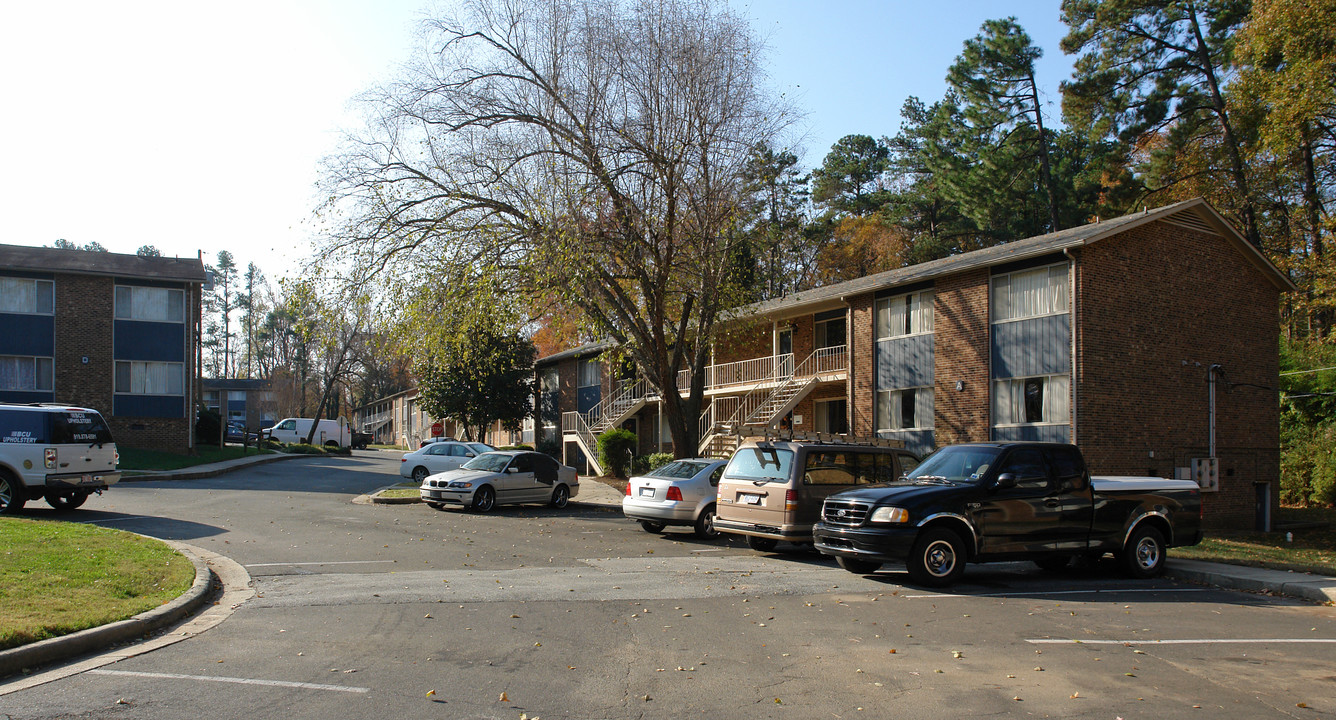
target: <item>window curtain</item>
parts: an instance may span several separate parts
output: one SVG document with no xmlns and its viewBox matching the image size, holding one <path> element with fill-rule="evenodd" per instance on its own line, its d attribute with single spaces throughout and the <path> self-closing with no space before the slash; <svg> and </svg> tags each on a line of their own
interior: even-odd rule
<svg viewBox="0 0 1336 720">
<path fill-rule="evenodd" d="M 1020 272 L 994 278 L 992 289 L 992 313 L 995 321 L 1015 319 L 1066 312 L 1068 307 L 1068 274 L 1066 265 L 1059 265 Z"/>
<path fill-rule="evenodd" d="M 116 308 L 114 316 L 120 319 L 167 322 L 181 322 L 184 316 L 184 291 L 162 288 L 137 287 L 129 286 L 117 286 L 115 293 Z"/>
<path fill-rule="evenodd" d="M 23 278 L 0 278 L 0 312 L 21 313 L 30 314 L 36 312 L 36 282 L 32 280 Z"/>
<path fill-rule="evenodd" d="M 934 332 L 933 300 L 935 296 L 930 292 L 912 294 L 910 333 L 917 333 Z"/>
<path fill-rule="evenodd" d="M 580 360 L 578 366 L 578 383 L 579 387 L 586 387 L 599 385 L 599 365 L 597 360 Z"/>
<path fill-rule="evenodd" d="M 1023 424 L 1027 422 L 1025 385 L 1036 378 L 1001 379 L 994 383 L 993 408 L 993 425 Z M 1041 418 L 1035 422 L 1053 423 L 1070 422 L 1070 377 L 1066 375 L 1053 375 L 1040 378 L 1042 391 Z"/>
<path fill-rule="evenodd" d="M 915 390 L 915 427 L 919 428 L 928 429 L 935 427 L 934 410 L 934 389 L 929 387 Z"/>
<path fill-rule="evenodd" d="M 0 389 L 13 390 L 30 390 L 37 389 L 36 375 L 34 359 L 29 357 L 7 356 L 0 356 Z"/>
<path fill-rule="evenodd" d="M 901 416 L 900 405 L 900 393 L 893 391 L 878 391 L 877 396 L 877 424 L 878 430 L 899 430 Z"/>
</svg>

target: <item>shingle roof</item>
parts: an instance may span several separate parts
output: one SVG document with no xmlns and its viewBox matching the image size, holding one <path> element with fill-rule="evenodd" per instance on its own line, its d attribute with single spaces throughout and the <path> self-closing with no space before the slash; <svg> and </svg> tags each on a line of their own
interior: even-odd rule
<svg viewBox="0 0 1336 720">
<path fill-rule="evenodd" d="M 1222 236 L 1263 272 L 1273 284 L 1283 291 L 1296 289 L 1292 282 L 1249 243 L 1204 200 L 1197 198 L 1162 207 L 983 249 L 800 292 L 738 308 L 736 317 L 754 317 L 780 313 L 838 301 L 846 297 L 909 284 L 978 268 L 992 266 L 1049 254 L 1095 242 L 1150 222 L 1168 220 Z"/>
<path fill-rule="evenodd" d="M 16 270 L 125 277 L 196 283 L 203 283 L 206 279 L 203 263 L 199 258 L 143 257 L 136 255 L 43 247 L 35 247 L 0 244 L 0 268 Z"/>
</svg>

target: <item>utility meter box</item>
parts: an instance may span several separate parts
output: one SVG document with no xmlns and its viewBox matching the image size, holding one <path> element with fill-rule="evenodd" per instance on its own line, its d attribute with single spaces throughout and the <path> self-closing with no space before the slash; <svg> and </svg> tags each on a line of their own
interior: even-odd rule
<svg viewBox="0 0 1336 720">
<path fill-rule="evenodd" d="M 1191 478 L 1195 480 L 1203 492 L 1215 492 L 1219 490 L 1219 467 L 1218 458 L 1212 457 L 1205 458 L 1191 458 L 1190 463 Z"/>
</svg>

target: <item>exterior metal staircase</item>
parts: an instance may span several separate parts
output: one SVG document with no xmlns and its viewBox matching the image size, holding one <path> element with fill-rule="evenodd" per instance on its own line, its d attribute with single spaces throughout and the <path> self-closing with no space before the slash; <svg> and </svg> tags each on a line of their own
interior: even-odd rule
<svg viewBox="0 0 1336 720">
<path fill-rule="evenodd" d="M 708 433 L 702 425 L 701 453 L 721 454 L 725 452 L 729 454 L 736 449 L 745 430 L 751 429 L 761 432 L 776 430 L 778 422 L 796 406 L 826 374 L 842 371 L 847 368 L 846 346 L 837 346 L 817 349 L 795 368 L 791 363 L 777 362 L 772 375 L 756 385 L 740 400 L 736 411 L 724 422 L 710 424 Z M 770 383 L 777 383 L 773 386 L 765 387 Z"/>
<path fill-rule="evenodd" d="M 618 390 L 585 413 L 571 412 L 563 413 L 563 433 L 573 434 L 592 469 L 599 475 L 605 474 L 606 470 L 598 460 L 597 436 L 606 430 L 617 425 L 646 404 L 648 383 L 644 380 L 633 382 L 625 382 Z"/>
</svg>

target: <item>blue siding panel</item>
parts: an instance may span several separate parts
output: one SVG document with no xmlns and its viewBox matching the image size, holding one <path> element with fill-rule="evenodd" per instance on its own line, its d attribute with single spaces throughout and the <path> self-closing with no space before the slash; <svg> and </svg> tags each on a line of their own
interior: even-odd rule
<svg viewBox="0 0 1336 720">
<path fill-rule="evenodd" d="M 601 399 L 601 389 L 598 385 L 589 387 L 579 388 L 577 392 L 577 410 L 581 413 L 586 413 L 599 403 Z"/>
<path fill-rule="evenodd" d="M 902 338 L 894 338 L 878 342 L 876 351 L 877 373 L 876 390 L 914 387 L 931 386 L 934 382 L 934 335 L 929 333 Z"/>
<path fill-rule="evenodd" d="M 116 395 L 114 399 L 114 415 L 118 417 L 138 417 L 181 418 L 185 417 L 185 398 L 172 396 Z"/>
<path fill-rule="evenodd" d="M 37 403 L 41 402 L 50 403 L 55 402 L 53 392 L 48 391 L 0 390 L 0 402 L 23 403 Z"/>
<path fill-rule="evenodd" d="M 114 342 L 113 355 L 115 360 L 126 360 L 168 362 L 185 362 L 185 325 L 181 323 L 168 323 L 122 320 L 116 320 L 114 324 Z"/>
<path fill-rule="evenodd" d="M 991 353 L 994 379 L 1032 376 L 1071 372 L 1071 340 L 1070 315 L 1062 314 L 991 325 Z"/>
<path fill-rule="evenodd" d="M 903 441 L 905 449 L 914 453 L 921 458 L 927 455 L 935 446 L 934 430 L 914 430 L 912 431 L 881 431 L 877 432 L 877 437 Z"/>
<path fill-rule="evenodd" d="M 0 355 L 36 356 L 41 357 L 54 357 L 54 317 L 47 315 L 0 313 Z"/>
<path fill-rule="evenodd" d="M 1070 425 L 1038 425 L 1036 426 L 1021 426 L 993 427 L 992 432 L 992 440 L 1005 442 L 1014 441 L 1030 441 L 1066 443 L 1070 442 Z"/>
<path fill-rule="evenodd" d="M 244 412 L 246 409 L 246 401 L 244 400 L 228 400 L 228 412 Z"/>
</svg>

